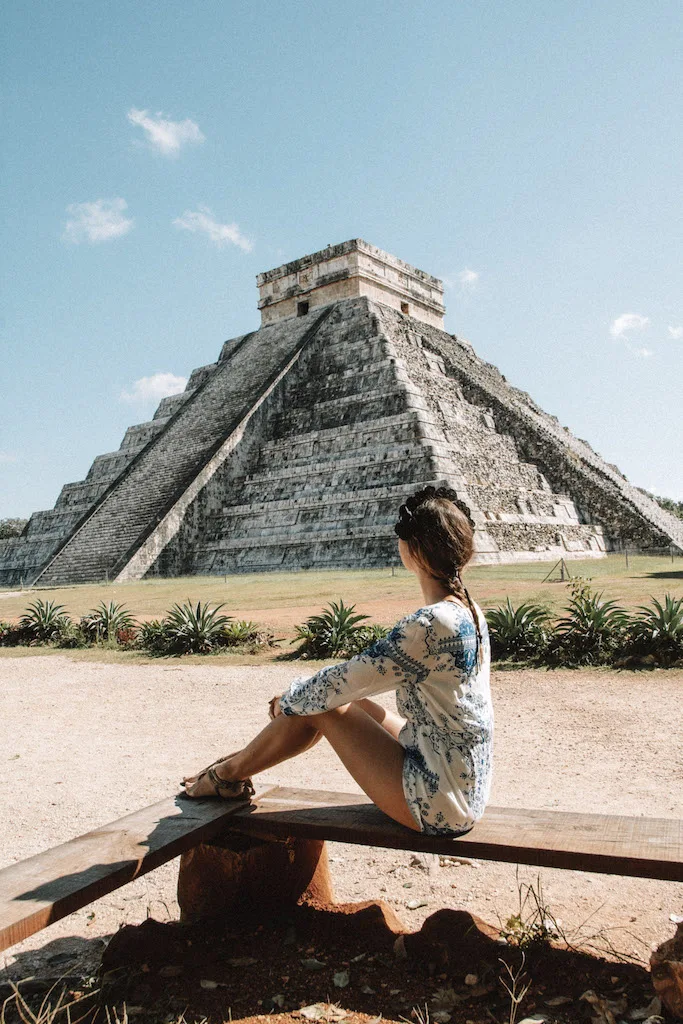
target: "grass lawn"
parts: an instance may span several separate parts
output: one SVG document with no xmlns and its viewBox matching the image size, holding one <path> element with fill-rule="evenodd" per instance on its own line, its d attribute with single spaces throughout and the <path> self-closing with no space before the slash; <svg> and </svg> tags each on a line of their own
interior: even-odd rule
<svg viewBox="0 0 683 1024">
<path fill-rule="evenodd" d="M 311 571 L 211 577 L 190 577 L 22 591 L 0 590 L 0 620 L 16 619 L 31 600 L 38 596 L 64 604 L 68 612 L 78 617 L 102 600 L 123 602 L 138 619 L 160 618 L 174 602 L 189 599 L 224 603 L 226 612 L 237 618 L 246 618 L 275 627 L 280 635 L 291 635 L 295 625 L 333 599 L 343 598 L 346 604 L 354 603 L 374 620 L 388 626 L 421 603 L 414 577 L 402 569 Z M 571 574 L 592 578 L 595 588 L 630 607 L 646 602 L 651 595 L 661 598 L 668 592 L 683 598 L 683 558 L 630 555 L 628 568 L 622 553 L 598 560 L 568 562 Z M 559 582 L 542 582 L 552 567 L 547 561 L 521 564 L 471 567 L 465 577 L 472 596 L 484 607 L 501 603 L 508 595 L 514 605 L 533 598 L 555 609 L 561 608 L 567 599 L 567 587 Z"/>
</svg>

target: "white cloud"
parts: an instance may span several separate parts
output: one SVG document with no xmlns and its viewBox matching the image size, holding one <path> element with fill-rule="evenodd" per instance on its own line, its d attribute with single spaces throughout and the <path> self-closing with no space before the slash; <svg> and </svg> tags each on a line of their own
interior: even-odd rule
<svg viewBox="0 0 683 1024">
<path fill-rule="evenodd" d="M 133 227 L 134 219 L 123 216 L 128 204 L 121 197 L 112 199 L 99 199 L 93 202 L 71 204 L 66 209 L 71 218 L 66 222 L 63 236 L 65 240 L 78 244 L 83 241 L 96 243 L 123 236 Z"/>
<path fill-rule="evenodd" d="M 120 400 L 131 404 L 145 404 L 153 402 L 158 403 L 162 398 L 183 392 L 187 383 L 187 378 L 175 375 L 168 372 L 159 372 L 150 376 L 140 378 L 134 381 L 130 391 L 121 391 Z"/>
<path fill-rule="evenodd" d="M 467 267 L 457 273 L 449 276 L 444 276 L 443 280 L 446 287 L 451 288 L 458 286 L 464 291 L 473 291 L 479 282 L 480 274 Z"/>
<path fill-rule="evenodd" d="M 18 456 L 13 453 L 5 451 L 0 451 L 0 465 L 10 464 L 14 464 L 18 462 Z"/>
<path fill-rule="evenodd" d="M 200 206 L 197 211 L 185 211 L 181 217 L 174 219 L 173 224 L 177 227 L 193 232 L 204 232 L 217 246 L 222 246 L 228 243 L 234 244 L 246 252 L 250 252 L 253 248 L 253 243 L 240 232 L 237 224 L 221 224 L 214 219 L 212 212 L 208 207 Z"/>
<path fill-rule="evenodd" d="M 671 338 L 675 340 L 679 340 L 683 339 L 683 326 L 679 325 L 675 326 L 669 325 L 668 328 L 668 332 Z"/>
<path fill-rule="evenodd" d="M 649 318 L 636 313 L 624 313 L 615 319 L 610 326 L 610 334 L 615 338 L 621 338 L 633 331 L 639 331 L 645 328 L 649 323 Z"/>
<path fill-rule="evenodd" d="M 645 347 L 641 347 L 635 346 L 628 342 L 626 342 L 626 346 L 631 353 L 636 356 L 642 358 L 649 358 L 654 355 L 654 351 Z"/>
<path fill-rule="evenodd" d="M 478 283 L 479 279 L 479 273 L 469 268 L 465 268 L 456 276 L 462 288 L 470 290 L 474 289 Z"/>
<path fill-rule="evenodd" d="M 148 111 L 131 108 L 127 114 L 129 122 L 142 128 L 151 147 L 162 155 L 172 157 L 177 156 L 182 146 L 188 143 L 203 143 L 205 137 L 195 122 L 189 119 L 181 121 L 173 121 L 165 118 L 161 112 L 151 116 Z"/>
</svg>

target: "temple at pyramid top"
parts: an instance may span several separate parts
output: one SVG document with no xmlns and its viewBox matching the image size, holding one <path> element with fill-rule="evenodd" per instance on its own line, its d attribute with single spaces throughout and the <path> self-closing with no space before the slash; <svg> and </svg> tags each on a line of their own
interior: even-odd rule
<svg viewBox="0 0 683 1024">
<path fill-rule="evenodd" d="M 308 314 L 315 309 L 339 300 L 364 296 L 430 325 L 442 329 L 445 310 L 443 303 L 443 282 L 437 278 L 360 239 L 354 239 L 326 248 L 257 275 L 262 326 Z"/>
</svg>

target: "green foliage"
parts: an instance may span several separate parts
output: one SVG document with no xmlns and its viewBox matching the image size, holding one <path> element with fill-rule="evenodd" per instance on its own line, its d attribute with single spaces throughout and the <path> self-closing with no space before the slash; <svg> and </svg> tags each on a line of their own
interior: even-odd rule
<svg viewBox="0 0 683 1024">
<path fill-rule="evenodd" d="M 67 649 L 80 649 L 88 647 L 91 641 L 80 625 L 70 620 L 66 620 L 60 629 L 54 636 L 52 641 L 56 647 Z"/>
<path fill-rule="evenodd" d="M 132 614 L 122 605 L 112 601 L 107 604 L 103 601 L 95 608 L 90 611 L 81 619 L 80 626 L 83 631 L 91 642 L 117 641 L 120 633 L 124 631 L 134 631 L 136 624 Z"/>
<path fill-rule="evenodd" d="M 583 580 L 574 580 L 569 585 L 572 596 L 566 609 L 567 614 L 558 620 L 548 646 L 548 659 L 551 664 L 575 666 L 606 664 L 615 659 L 623 645 L 628 617 L 626 611 L 614 601 L 603 601 L 602 594 L 594 593 L 589 583 Z"/>
<path fill-rule="evenodd" d="M 345 655 L 349 658 L 361 653 L 378 641 L 383 639 L 387 636 L 389 631 L 384 627 L 377 624 L 358 626 L 353 635 L 346 644 Z"/>
<path fill-rule="evenodd" d="M 296 627 L 296 635 L 293 643 L 300 642 L 297 653 L 299 657 L 323 658 L 332 657 L 341 657 L 347 655 L 349 646 L 354 647 L 358 640 L 359 623 L 370 618 L 366 615 L 354 613 L 355 605 L 345 606 L 341 598 L 338 602 L 331 602 L 321 614 L 309 617 L 304 624 Z"/>
<path fill-rule="evenodd" d="M 0 540 L 20 536 L 27 523 L 27 519 L 17 518 L 4 518 L 0 520 Z"/>
<path fill-rule="evenodd" d="M 152 654 L 156 654 L 161 655 L 170 653 L 171 639 L 167 632 L 167 625 L 165 620 L 161 620 L 155 619 L 142 624 L 138 632 L 136 641 L 137 646 Z"/>
<path fill-rule="evenodd" d="M 20 626 L 15 622 L 0 621 L 0 647 L 12 647 L 22 645 L 27 645 L 31 643 L 31 635 L 28 630 Z"/>
<path fill-rule="evenodd" d="M 189 599 L 182 605 L 175 603 L 164 620 L 165 632 L 169 642 L 169 653 L 181 654 L 186 653 L 210 653 L 220 646 L 224 645 L 225 637 L 225 627 L 230 623 L 231 617 L 219 613 L 223 604 L 212 608 L 209 604 L 199 601 L 194 606 Z"/>
<path fill-rule="evenodd" d="M 679 518 L 683 519 L 683 501 L 677 501 L 671 498 L 652 495 L 655 501 L 663 508 Z"/>
<path fill-rule="evenodd" d="M 535 884 L 517 881 L 518 893 L 518 911 L 509 917 L 501 929 L 501 935 L 508 943 L 525 951 L 538 947 L 560 937 L 559 924 L 547 906 L 543 892 L 540 876 Z"/>
<path fill-rule="evenodd" d="M 37 643 L 44 643 L 57 640 L 62 632 L 72 623 L 63 606 L 52 601 L 38 598 L 30 604 L 19 620 L 19 627 L 25 630 L 30 642 Z"/>
<path fill-rule="evenodd" d="M 273 646 L 276 642 L 274 634 L 269 630 L 252 621 L 242 620 L 232 620 L 223 628 L 223 645 L 229 647 L 246 647 L 252 652 L 264 647 Z"/>
<path fill-rule="evenodd" d="M 627 663 L 631 661 L 669 666 L 683 660 L 683 598 L 675 598 L 667 592 L 663 603 L 652 597 L 649 606 L 639 606 L 637 612 L 628 623 L 624 651 Z"/>
<path fill-rule="evenodd" d="M 493 660 L 531 661 L 541 659 L 548 645 L 550 612 L 543 606 L 533 602 L 524 602 L 514 609 L 508 597 L 505 604 L 486 611 Z"/>
</svg>

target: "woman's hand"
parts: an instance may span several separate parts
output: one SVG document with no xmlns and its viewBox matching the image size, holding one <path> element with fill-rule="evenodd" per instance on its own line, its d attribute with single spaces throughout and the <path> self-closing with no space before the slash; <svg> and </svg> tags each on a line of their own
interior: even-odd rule
<svg viewBox="0 0 683 1024">
<path fill-rule="evenodd" d="M 280 696 L 275 696 L 270 700 L 269 705 L 269 715 L 270 719 L 274 719 L 279 716 L 282 715 L 282 711 L 280 707 Z"/>
</svg>

